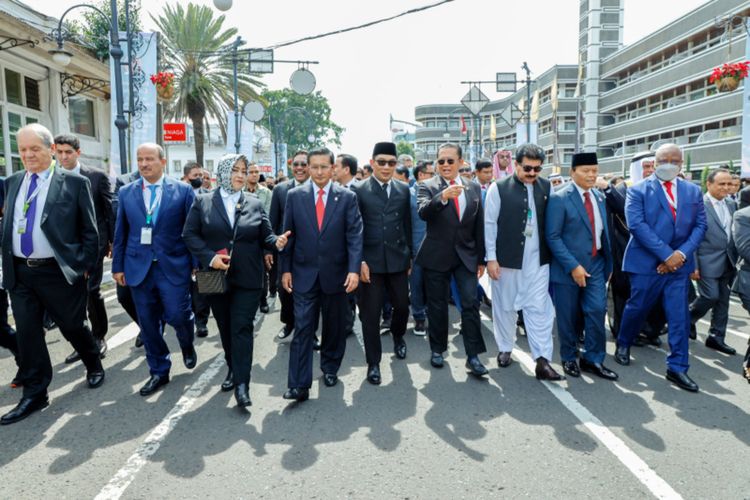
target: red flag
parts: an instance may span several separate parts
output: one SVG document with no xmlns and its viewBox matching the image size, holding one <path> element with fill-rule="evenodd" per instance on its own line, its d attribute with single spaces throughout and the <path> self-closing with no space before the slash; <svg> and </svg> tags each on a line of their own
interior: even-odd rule
<svg viewBox="0 0 750 500">
<path fill-rule="evenodd" d="M 463 116 L 461 116 L 461 134 L 466 134 L 467 132 L 467 127 Z"/>
</svg>

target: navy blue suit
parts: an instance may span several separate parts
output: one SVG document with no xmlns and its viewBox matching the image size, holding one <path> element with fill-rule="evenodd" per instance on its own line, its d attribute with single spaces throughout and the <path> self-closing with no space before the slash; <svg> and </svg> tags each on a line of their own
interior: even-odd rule
<svg viewBox="0 0 750 500">
<path fill-rule="evenodd" d="M 706 232 L 707 224 L 703 198 L 700 188 L 689 182 L 676 179 L 677 202 L 676 219 L 672 215 L 666 195 L 658 178 L 654 175 L 629 188 L 627 192 L 625 211 L 627 223 L 631 234 L 623 259 L 623 271 L 629 273 L 632 293 L 624 308 L 618 339 L 618 345 L 629 347 L 640 330 L 651 307 L 656 301 L 662 301 L 669 327 L 670 354 L 667 359 L 668 369 L 677 372 L 686 372 L 689 366 L 688 357 L 688 346 L 690 319 L 688 305 L 689 274 L 695 270 L 694 255 Z M 686 263 L 674 273 L 658 274 L 656 268 L 678 250 L 686 256 Z"/>
<path fill-rule="evenodd" d="M 322 228 L 318 229 L 315 207 L 317 186 L 312 182 L 289 191 L 285 205 L 283 232 L 292 231 L 287 246 L 280 254 L 280 272 L 292 274 L 292 293 L 294 302 L 295 334 L 290 347 L 290 356 L 288 382 L 289 388 L 310 388 L 312 383 L 312 368 L 313 340 L 318 318 L 322 312 L 321 370 L 328 375 L 337 373 L 344 355 L 349 307 L 344 285 L 348 273 L 359 273 L 362 260 L 363 238 L 363 227 L 355 193 L 332 183 L 326 202 Z"/>
<path fill-rule="evenodd" d="M 168 347 L 162 336 L 161 318 L 175 328 L 181 348 L 185 349 L 192 345 L 194 328 L 190 289 L 192 269 L 197 267 L 182 238 L 182 229 L 195 197 L 193 190 L 188 184 L 164 177 L 163 192 L 153 225 L 152 244 L 148 245 L 141 244 L 141 231 L 146 225 L 146 209 L 143 197 L 143 181 L 139 180 L 122 187 L 119 192 L 118 209 L 113 248 L 112 273 L 124 272 L 127 285 L 131 290 L 137 313 L 151 375 L 167 375 L 171 367 Z"/>
<path fill-rule="evenodd" d="M 574 361 L 577 357 L 577 333 L 580 327 L 579 318 L 583 316 L 585 335 L 585 350 L 582 356 L 591 363 L 602 363 L 606 354 L 605 317 L 607 306 L 606 284 L 612 269 L 612 260 L 605 202 L 603 197 L 596 189 L 590 190 L 593 209 L 599 211 L 601 222 L 600 245 L 596 256 L 592 256 L 593 236 L 591 225 L 580 192 L 572 182 L 550 196 L 546 213 L 545 234 L 547 244 L 553 256 L 550 268 L 550 278 L 553 301 L 555 305 L 561 357 L 562 361 Z M 571 271 L 580 265 L 592 276 L 586 278 L 586 287 L 580 287 L 572 278 Z"/>
</svg>

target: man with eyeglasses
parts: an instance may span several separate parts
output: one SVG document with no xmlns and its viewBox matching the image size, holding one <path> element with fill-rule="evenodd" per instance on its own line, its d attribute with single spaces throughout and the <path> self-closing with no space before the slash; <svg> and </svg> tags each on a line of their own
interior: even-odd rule
<svg viewBox="0 0 750 500">
<path fill-rule="evenodd" d="M 398 165 L 396 145 L 390 141 L 375 144 L 370 162 L 374 172 L 372 177 L 354 188 L 363 222 L 363 258 L 361 263 L 359 301 L 365 352 L 368 366 L 367 381 L 377 386 L 381 383 L 380 362 L 383 354 L 380 337 L 380 315 L 386 294 L 392 306 L 392 315 L 390 331 L 393 337 L 394 351 L 397 358 L 402 359 L 406 357 L 407 348 L 404 339 L 409 313 L 409 296 L 408 273 L 411 266 L 411 216 L 409 206 L 410 195 L 408 185 L 395 181 L 394 173 Z"/>
<path fill-rule="evenodd" d="M 301 150 L 294 153 L 291 163 L 293 178 L 276 186 L 272 192 L 270 213 L 269 218 L 275 234 L 282 234 L 286 201 L 288 193 L 293 188 L 306 184 L 310 176 L 308 165 L 308 151 Z M 277 286 L 278 294 L 281 305 L 280 318 L 284 326 L 277 336 L 277 340 L 287 340 L 293 332 L 295 323 L 293 297 L 281 286 Z M 268 252 L 265 256 L 266 267 L 270 270 L 272 265 L 277 265 L 275 257 L 277 253 Z M 280 274 L 272 271 L 271 274 Z"/>
<path fill-rule="evenodd" d="M 554 381 L 562 378 L 549 363 L 553 353 L 552 331 L 555 313 L 549 291 L 549 285 L 551 254 L 545 239 L 545 213 L 551 189 L 550 182 L 540 176 L 545 155 L 543 149 L 535 144 L 522 144 L 516 151 L 514 175 L 505 177 L 491 186 L 487 194 L 485 204 L 485 243 L 487 251 L 487 269 L 491 279 L 493 312 L 493 329 L 499 352 L 496 360 L 501 368 L 511 365 L 511 354 L 516 338 L 517 311 L 523 311 L 523 319 L 532 357 L 536 362 L 535 372 L 537 379 Z"/>
<path fill-rule="evenodd" d="M 462 165 L 460 166 L 458 171 L 463 180 L 467 182 L 473 182 L 472 170 L 470 165 L 468 162 L 464 161 Z"/>
<path fill-rule="evenodd" d="M 416 254 L 426 233 L 426 222 L 419 217 L 417 199 L 417 193 L 418 185 L 432 178 L 435 173 L 432 161 L 420 161 L 414 169 L 415 185 L 410 187 L 410 199 L 412 234 L 412 269 L 409 278 L 411 312 L 415 323 L 413 333 L 418 336 L 426 336 L 426 311 L 423 269 L 416 261 Z"/>
<path fill-rule="evenodd" d="M 431 352 L 431 366 L 441 368 L 444 364 L 443 353 L 447 350 L 448 328 L 448 298 L 451 277 L 456 280 L 462 305 L 461 318 L 461 331 L 467 358 L 466 367 L 472 375 L 479 377 L 489 373 L 477 356 L 486 351 L 481 329 L 477 291 L 478 280 L 484 272 L 484 229 L 481 188 L 475 182 L 468 183 L 459 177 L 458 170 L 463 163 L 461 146 L 447 142 L 438 148 L 437 170 L 439 175 L 418 185 L 417 196 L 420 216 L 427 224 L 425 237 L 418 251 L 416 261 L 423 267 L 427 301 L 428 332 Z"/>
</svg>

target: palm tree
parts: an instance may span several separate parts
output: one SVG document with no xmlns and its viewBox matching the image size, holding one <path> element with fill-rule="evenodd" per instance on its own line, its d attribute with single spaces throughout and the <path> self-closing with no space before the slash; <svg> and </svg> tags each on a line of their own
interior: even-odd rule
<svg viewBox="0 0 750 500">
<path fill-rule="evenodd" d="M 226 139 L 226 114 L 233 106 L 233 77 L 231 60 L 233 39 L 238 31 L 234 28 L 222 30 L 224 15 L 214 18 L 211 8 L 188 3 L 186 10 L 182 4 L 166 5 L 162 14 L 158 18 L 151 16 L 163 35 L 163 50 L 162 59 L 175 75 L 175 99 L 163 109 L 166 118 L 178 120 L 190 119 L 193 126 L 197 163 L 203 164 L 203 155 L 205 128 L 209 119 L 217 121 Z M 255 89 L 264 84 L 239 71 L 238 76 L 238 94 L 241 102 L 250 99 L 261 100 Z"/>
</svg>

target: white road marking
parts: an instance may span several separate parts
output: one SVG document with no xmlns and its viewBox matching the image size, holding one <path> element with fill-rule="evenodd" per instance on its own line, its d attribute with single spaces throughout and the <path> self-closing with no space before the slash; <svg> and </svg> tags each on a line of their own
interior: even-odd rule
<svg viewBox="0 0 750 500">
<path fill-rule="evenodd" d="M 643 460 L 584 406 L 579 402 L 561 385 L 542 380 L 543 385 L 557 398 L 560 403 L 578 419 L 589 431 L 599 441 L 658 499 L 681 499 L 682 497 Z M 535 373 L 535 364 L 530 355 L 515 346 L 513 355 L 530 375 Z M 483 321 L 491 328 L 491 319 L 482 311 L 481 316 Z"/>
<path fill-rule="evenodd" d="M 737 336 L 746 340 L 750 339 L 750 335 L 741 332 L 727 327 L 726 332 Z M 710 326 L 710 321 L 705 320 L 700 318 L 699 322 L 708 326 Z"/>
<path fill-rule="evenodd" d="M 190 386 L 168 414 L 151 432 L 146 439 L 131 456 L 126 463 L 112 478 L 104 487 L 94 499 L 98 500 L 106 500 L 119 499 L 151 456 L 155 454 L 164 440 L 175 427 L 184 415 L 191 409 L 206 387 L 217 374 L 224 365 L 224 356 L 223 352 L 217 356 L 194 384 Z"/>
</svg>

